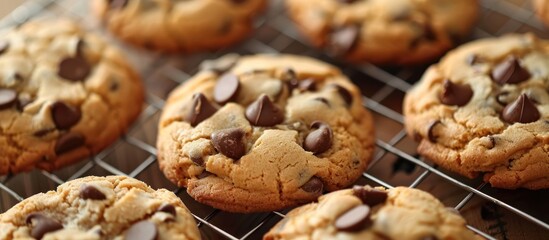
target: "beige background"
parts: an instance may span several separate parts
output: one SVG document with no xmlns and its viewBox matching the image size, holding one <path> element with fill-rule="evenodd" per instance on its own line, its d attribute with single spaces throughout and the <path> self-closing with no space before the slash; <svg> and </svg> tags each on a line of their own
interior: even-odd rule
<svg viewBox="0 0 549 240">
<path fill-rule="evenodd" d="M 1 0 L 0 3 L 0 18 L 2 18 L 4 17 L 10 12 L 22 3 L 25 1 L 23 0 Z"/>
</svg>

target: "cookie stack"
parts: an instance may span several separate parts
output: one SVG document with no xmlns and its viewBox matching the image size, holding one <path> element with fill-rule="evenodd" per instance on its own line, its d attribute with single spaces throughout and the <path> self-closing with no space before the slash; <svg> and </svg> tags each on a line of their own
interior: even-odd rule
<svg viewBox="0 0 549 240">
<path fill-rule="evenodd" d="M 204 61 L 198 73 L 172 91 L 165 103 L 158 125 L 157 148 L 159 168 L 167 178 L 199 202 L 224 211 L 243 213 L 274 211 L 299 206 L 265 235 L 264 239 L 478 239 L 460 215 L 423 191 L 401 187 L 390 189 L 360 186 L 345 190 L 361 177 L 372 159 L 375 139 L 373 117 L 363 105 L 361 91 L 335 66 L 307 57 L 283 54 L 242 56 L 230 54 L 215 60 Z M 430 67 L 420 81 L 406 95 L 404 102 L 405 128 L 419 142 L 418 153 L 444 168 L 472 178 L 480 175 L 495 188 L 549 189 L 548 120 L 549 43 L 530 34 L 519 34 L 469 43 L 449 53 L 437 64 Z M 140 78 L 117 48 L 68 20 L 55 22 L 29 22 L 0 36 L 0 175 L 13 174 L 37 168 L 51 171 L 98 153 L 124 134 L 140 113 L 144 94 Z M 349 62 L 388 65 L 417 65 L 431 62 L 462 41 L 470 33 L 478 13 L 477 0 L 392 0 L 285 0 L 289 15 L 311 43 L 337 58 Z M 67 182 L 52 191 L 27 198 L 0 216 L 0 239 L 200 239 L 200 233 L 190 212 L 176 195 L 165 189 L 154 190 L 139 180 L 121 176 L 96 177 L 90 176 Z M 190 1 L 96 0 L 92 4 L 96 16 L 114 36 L 139 48 L 170 53 L 189 53 L 225 49 L 243 40 L 252 32 L 254 21 L 268 4 L 266 0 L 212 0 Z"/>
</svg>

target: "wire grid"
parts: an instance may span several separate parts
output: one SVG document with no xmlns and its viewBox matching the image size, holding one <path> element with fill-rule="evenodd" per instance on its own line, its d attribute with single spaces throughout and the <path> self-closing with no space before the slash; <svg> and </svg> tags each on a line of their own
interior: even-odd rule
<svg viewBox="0 0 549 240">
<path fill-rule="evenodd" d="M 220 211 L 196 202 L 186 194 L 185 189 L 178 188 L 164 178 L 157 165 L 155 140 L 158 118 L 168 92 L 197 72 L 198 65 L 202 60 L 216 58 L 230 52 L 245 54 L 260 53 L 291 53 L 311 56 L 338 65 L 363 91 L 363 105 L 373 112 L 378 127 L 375 156 L 368 169 L 357 183 L 362 184 L 380 185 L 389 188 L 396 186 L 406 186 L 427 190 L 442 200 L 444 204 L 464 211 L 475 198 L 490 202 L 510 213 L 523 218 L 535 229 L 549 232 L 549 218 L 541 214 L 546 211 L 545 203 L 538 199 L 547 199 L 547 192 L 520 190 L 510 191 L 493 189 L 478 179 L 472 180 L 439 169 L 434 165 L 417 157 L 415 150 L 416 144 L 407 136 L 403 126 L 401 107 L 403 96 L 413 83 L 419 79 L 425 67 L 407 68 L 382 68 L 369 64 L 353 66 L 343 64 L 309 47 L 284 13 L 282 0 L 272 1 L 271 6 L 263 18 L 257 21 L 257 31 L 251 39 L 233 49 L 211 53 L 196 54 L 183 57 L 154 55 L 123 46 L 140 71 L 147 87 L 147 97 L 143 112 L 128 133 L 111 146 L 90 159 L 51 173 L 38 170 L 28 173 L 2 177 L 0 183 L 0 210 L 4 211 L 30 195 L 54 189 L 58 185 L 70 180 L 89 175 L 124 175 L 141 179 L 153 187 L 171 189 L 184 201 L 195 217 L 204 239 L 258 239 L 286 214 L 289 209 L 278 212 L 251 214 L 237 214 Z M 481 0 L 481 18 L 471 39 L 501 35 L 508 32 L 524 32 L 531 31 L 541 36 L 547 36 L 542 25 L 536 20 L 527 0 Z M 89 18 L 86 4 L 76 4 L 70 0 L 30 0 L 0 22 L 0 28 L 22 23 L 31 17 L 47 15 L 56 16 L 60 13 L 76 19 L 85 24 Z M 508 239 L 504 232 L 494 230 L 494 226 L 479 224 L 469 228 L 488 239 Z M 404 169 L 406 175 L 394 170 Z M 440 191 L 447 188 L 453 189 L 448 191 Z"/>
</svg>

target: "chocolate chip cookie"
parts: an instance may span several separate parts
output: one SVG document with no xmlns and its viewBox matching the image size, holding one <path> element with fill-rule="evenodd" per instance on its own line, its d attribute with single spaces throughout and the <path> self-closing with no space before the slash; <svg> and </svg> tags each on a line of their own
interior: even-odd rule
<svg viewBox="0 0 549 240">
<path fill-rule="evenodd" d="M 422 240 L 428 239 L 453 240 L 461 240 L 482 239 L 467 228 L 465 220 L 452 208 L 447 208 L 438 200 L 426 192 L 420 190 L 402 187 L 386 190 L 382 188 L 373 188 L 369 186 L 356 186 L 351 189 L 337 191 L 320 197 L 317 203 L 312 203 L 295 209 L 288 213 L 285 218 L 276 225 L 264 236 L 264 240 L 303 239 L 399 239 Z"/>
<path fill-rule="evenodd" d="M 138 180 L 122 176 L 99 177 L 91 176 L 67 182 L 59 186 L 56 191 L 51 191 L 37 194 L 22 201 L 4 213 L 0 215 L 0 239 L 87 239 L 91 240 L 108 239 L 145 239 L 149 240 L 176 239 L 200 239 L 200 234 L 193 217 L 187 208 L 175 194 L 165 189 L 153 190 L 144 183 Z"/>
<path fill-rule="evenodd" d="M 95 13 L 112 33 L 128 43 L 153 50 L 168 52 L 191 52 L 220 49 L 235 44 L 247 36 L 253 29 L 253 18 L 260 13 L 267 4 L 267 0 L 211 0 L 189 1 L 155 0 L 97 0 L 92 2 Z"/>
<path fill-rule="evenodd" d="M 374 134 L 371 114 L 362 106 L 360 91 L 335 67 L 309 58 L 289 55 L 264 55 L 246 56 L 228 55 L 218 60 L 203 62 L 203 70 L 183 85 L 173 91 L 167 101 L 160 120 L 157 146 L 160 167 L 168 179 L 180 186 L 187 187 L 188 193 L 198 201 L 220 209 L 236 212 L 270 211 L 314 200 L 325 191 L 331 191 L 348 186 L 361 176 L 371 158 L 374 147 Z"/>
<path fill-rule="evenodd" d="M 409 91 L 405 98 L 404 105 L 405 122 L 408 133 L 419 141 L 418 152 L 422 155 L 443 167 L 472 178 L 481 175 L 494 187 L 512 189 L 519 188 L 540 189 L 549 187 L 549 155 L 547 147 L 549 140 L 549 95 L 547 91 L 549 84 L 549 43 L 530 34 L 523 35 L 510 35 L 498 38 L 479 40 L 463 46 L 451 52 L 437 64 L 430 67 L 418 84 Z"/>
<path fill-rule="evenodd" d="M 376 64 L 407 65 L 424 63 L 436 59 L 467 36 L 473 26 L 477 16 L 478 5 L 476 0 L 428 0 L 422 1 L 402 0 L 285 0 L 290 15 L 297 24 L 300 30 L 306 35 L 313 45 L 323 48 L 330 54 L 354 62 L 370 62 Z"/>
<path fill-rule="evenodd" d="M 94 34 L 86 32 L 69 20 L 49 21 L 45 20 L 27 23 L 14 29 L 6 30 L 0 37 L 0 174 L 12 173 L 30 170 L 35 167 L 48 170 L 52 170 L 86 157 L 101 150 L 117 139 L 140 113 L 143 100 L 143 92 L 140 80 L 119 51 Z"/>
</svg>

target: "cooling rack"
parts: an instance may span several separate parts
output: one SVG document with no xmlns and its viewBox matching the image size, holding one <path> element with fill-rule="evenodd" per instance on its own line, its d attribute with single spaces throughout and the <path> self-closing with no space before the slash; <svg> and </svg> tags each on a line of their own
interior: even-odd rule
<svg viewBox="0 0 549 240">
<path fill-rule="evenodd" d="M 113 145 L 89 159 L 53 172 L 35 170 L 28 173 L 0 177 L 0 211 L 4 211 L 25 198 L 37 193 L 54 189 L 58 185 L 70 180 L 89 175 L 125 175 L 137 178 L 156 188 L 166 188 L 172 190 L 183 200 L 194 216 L 204 239 L 259 239 L 290 210 L 252 214 L 237 214 L 220 211 L 196 202 L 181 189 L 169 182 L 158 169 L 155 144 L 157 123 L 166 97 L 170 90 L 197 72 L 200 61 L 219 57 L 232 51 L 242 54 L 265 53 L 287 53 L 311 56 L 336 65 L 360 87 L 363 93 L 363 106 L 372 111 L 377 125 L 375 157 L 367 170 L 357 184 L 381 185 L 390 188 L 397 186 L 409 186 L 427 191 L 439 198 L 446 206 L 455 208 L 466 218 L 469 228 L 488 239 L 545 239 L 549 237 L 549 194 L 547 190 L 540 191 L 518 190 L 511 191 L 491 188 L 479 179 L 468 179 L 440 169 L 435 165 L 418 157 L 415 151 L 417 145 L 406 133 L 403 126 L 402 101 L 406 92 L 421 76 L 426 66 L 410 68 L 381 68 L 370 64 L 356 65 L 343 64 L 309 47 L 285 14 L 282 0 L 272 0 L 269 9 L 256 23 L 257 30 L 253 36 L 243 43 L 227 50 L 183 56 L 176 55 L 166 56 L 135 49 L 122 44 L 104 32 L 90 14 L 87 1 L 59 0 L 35 0 L 26 2 L 0 21 L 0 29 L 23 23 L 31 18 L 35 19 L 68 16 L 80 22 L 92 31 L 97 31 L 107 36 L 113 43 L 121 46 L 139 71 L 147 87 L 147 95 L 142 114 L 130 130 Z M 542 37 L 549 37 L 548 32 L 535 17 L 528 0 L 480 0 L 481 14 L 478 24 L 469 40 L 500 35 L 511 32 L 533 32 Z"/>
</svg>

